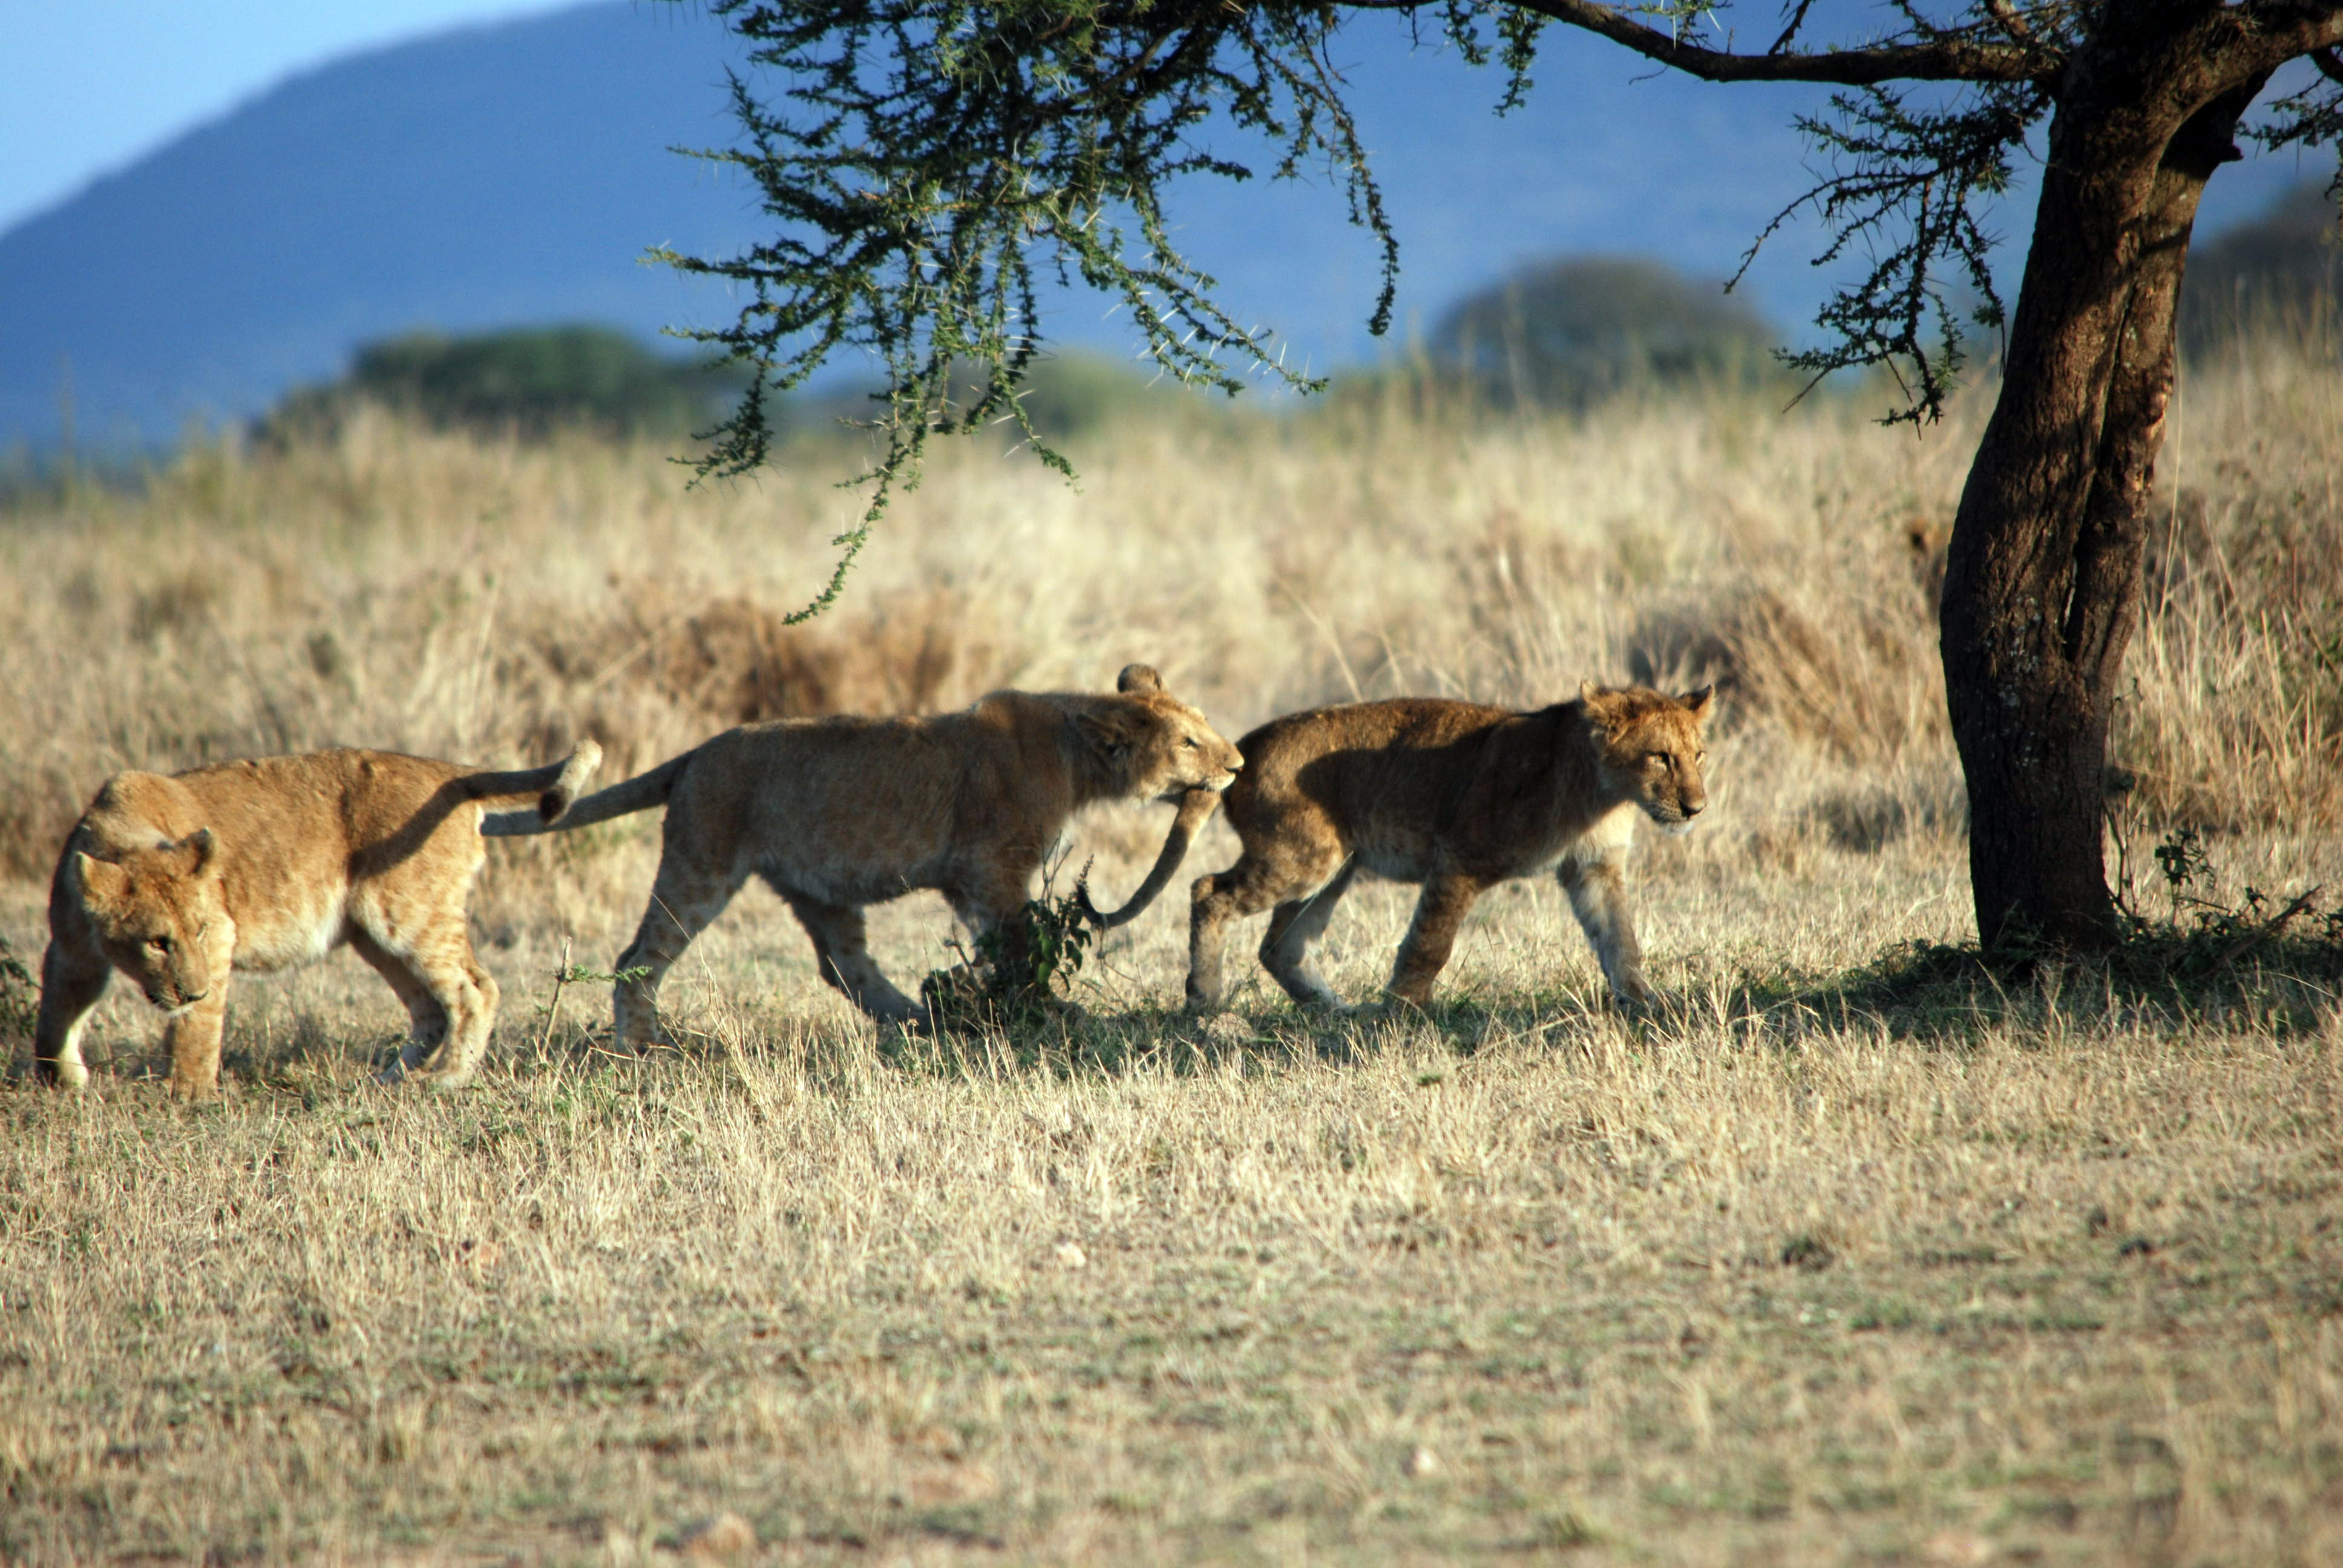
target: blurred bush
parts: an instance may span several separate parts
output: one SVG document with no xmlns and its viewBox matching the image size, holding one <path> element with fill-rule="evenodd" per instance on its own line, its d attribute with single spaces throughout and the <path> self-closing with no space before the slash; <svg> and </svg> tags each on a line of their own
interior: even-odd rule
<svg viewBox="0 0 2343 1568">
<path fill-rule="evenodd" d="M 454 337 L 426 331 L 367 345 L 358 350 L 350 372 L 337 382 L 292 392 L 261 424 L 264 437 L 333 428 L 354 402 L 369 402 L 426 421 L 436 427 L 541 438 L 557 429 L 582 428 L 621 437 L 679 437 L 715 423 L 745 388 L 748 373 L 739 367 L 700 363 L 659 354 L 625 332 L 602 327 L 577 324 Z"/>
<path fill-rule="evenodd" d="M 1020 389 L 1020 399 L 1037 434 L 1051 445 L 1085 438 L 1123 423 L 1191 417 L 1225 399 L 1211 399 L 1157 372 L 1152 362 L 1075 349 L 1040 355 L 1029 367 Z M 812 403 L 802 424 L 850 425 L 883 417 L 884 403 L 872 387 L 839 390 Z M 981 395 L 982 382 L 972 365 L 955 367 L 951 396 L 956 413 L 972 406 Z M 995 420 L 999 431 L 1021 439 L 1013 420 L 1003 415 Z"/>
</svg>

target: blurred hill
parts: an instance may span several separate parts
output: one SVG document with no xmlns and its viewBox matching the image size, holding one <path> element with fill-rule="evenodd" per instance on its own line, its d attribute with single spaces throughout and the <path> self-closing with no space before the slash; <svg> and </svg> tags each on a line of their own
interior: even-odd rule
<svg viewBox="0 0 2343 1568">
<path fill-rule="evenodd" d="M 2299 328 L 2337 321 L 2343 307 L 2343 231 L 2338 230 L 2338 202 L 2322 182 L 2308 182 L 2282 196 L 2262 215 L 2197 246 L 2189 258 L 2185 278 L 2180 323 L 2184 350 L 2199 356 L 2218 351 L 2240 337 L 2268 328 Z"/>
<path fill-rule="evenodd" d="M 745 186 L 669 147 L 729 146 L 735 136 L 721 81 L 731 42 L 716 21 L 692 7 L 619 0 L 383 49 L 304 74 L 0 235 L 0 445 L 54 442 L 69 417 L 83 447 L 167 441 L 186 419 L 238 420 L 268 409 L 290 388 L 342 375 L 357 346 L 424 329 L 456 335 L 555 322 L 598 322 L 635 334 L 730 318 L 724 293 L 639 262 L 649 245 L 722 254 L 753 242 L 762 224 Z M 1498 118 L 1502 75 L 1413 45 L 1401 19 L 1370 16 L 1338 35 L 1338 57 L 1403 246 L 1398 343 L 1421 334 L 1449 303 L 1540 257 L 1570 252 L 1654 256 L 1690 276 L 1716 276 L 1810 179 L 1793 115 L 1820 109 L 1824 93 L 1802 86 L 1715 86 L 1649 72 L 1604 42 L 1555 28 L 1545 38 L 1527 105 Z M 1293 363 L 1323 372 L 1389 352 L 1363 331 L 1376 286 L 1375 251 L 1322 170 L 1298 184 L 1211 184 L 1171 206 L 1178 242 L 1218 280 L 1230 308 L 1275 329 Z M 1830 285 L 1802 219 L 1775 236 L 1743 286 L 1754 306 L 1794 335 Z M 1109 302 L 1081 293 L 1055 300 L 1047 330 L 1063 347 L 1129 354 L 1127 326 Z M 2294 176 L 2277 159 L 2227 169 L 2207 199 L 2204 227 L 2257 208 Z M 2004 208 L 2003 231 L 2023 235 L 2033 198 L 2022 188 Z M 1245 159 L 1253 149 L 1223 136 L 1213 150 Z M 868 366 L 842 364 L 840 382 L 867 377 Z"/>
</svg>

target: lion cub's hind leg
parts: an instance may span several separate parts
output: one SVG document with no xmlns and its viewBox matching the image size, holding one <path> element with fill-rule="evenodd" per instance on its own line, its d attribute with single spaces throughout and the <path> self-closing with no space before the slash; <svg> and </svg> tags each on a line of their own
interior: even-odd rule
<svg viewBox="0 0 2343 1568">
<path fill-rule="evenodd" d="M 1297 906 L 1282 925 L 1273 922 L 1261 956 L 1269 964 L 1271 945 L 1280 944 L 1296 922 L 1304 922 L 1294 960 L 1301 964 L 1309 941 L 1316 938 L 1308 904 L 1313 893 L 1322 897 L 1343 876 L 1344 853 L 1331 837 L 1324 841 L 1247 842 L 1238 862 L 1228 870 L 1199 879 L 1192 888 L 1191 961 L 1185 1000 L 1191 1011 L 1209 1011 L 1221 1007 L 1225 991 L 1223 962 L 1227 924 L 1282 905 Z M 1297 1000 L 1312 1004 L 1324 984 L 1300 991 L 1272 963 L 1272 971 Z M 1331 900 L 1323 913 L 1331 916 Z"/>
<path fill-rule="evenodd" d="M 409 1014 L 410 1032 L 398 1059 L 382 1071 L 382 1081 L 393 1081 L 421 1064 L 427 1053 L 445 1040 L 449 1024 L 447 1013 L 420 978 L 403 961 L 362 930 L 355 930 L 350 937 L 351 950 L 384 979 Z"/>
<path fill-rule="evenodd" d="M 671 825 L 669 843 L 654 881 L 650 900 L 632 944 L 617 959 L 615 971 L 625 977 L 613 985 L 613 1024 L 616 1042 L 624 1047 L 643 1050 L 671 1042 L 659 1020 L 658 997 L 663 977 L 699 933 L 723 911 L 749 878 L 747 869 L 697 864 L 677 852 Z"/>
<path fill-rule="evenodd" d="M 1341 870 L 1317 892 L 1302 900 L 1290 900 L 1276 906 L 1258 954 L 1263 965 L 1292 998 L 1303 1007 L 1340 1008 L 1340 1000 L 1310 961 L 1310 949 L 1323 935 L 1337 905 L 1356 876 L 1358 863 L 1355 859 L 1346 861 Z"/>
<path fill-rule="evenodd" d="M 1228 871 L 1201 877 L 1192 885 L 1191 957 L 1185 985 L 1185 1005 L 1191 1012 L 1214 1011 L 1222 1006 L 1225 993 L 1224 954 L 1226 928 L 1231 921 L 1267 910 L 1278 901 L 1275 893 L 1258 887 L 1258 879 L 1248 874 L 1256 865 L 1247 857 Z"/>
<path fill-rule="evenodd" d="M 469 1081 L 484 1058 L 499 1001 L 498 982 L 477 962 L 460 914 L 442 912 L 419 930 L 387 940 L 379 929 L 354 933 L 353 945 L 383 975 L 407 1007 L 414 1028 L 396 1068 L 384 1076 L 392 1081 L 408 1072 L 432 1088 L 453 1089 Z M 412 994 L 419 989 L 428 1005 L 419 1005 Z"/>
<path fill-rule="evenodd" d="M 910 1023 L 924 1019 L 924 1011 L 889 980 L 869 951 L 864 911 L 859 907 L 832 904 L 775 886 L 790 907 L 814 943 L 819 969 L 823 980 L 845 995 L 857 1008 L 882 1022 Z"/>
</svg>

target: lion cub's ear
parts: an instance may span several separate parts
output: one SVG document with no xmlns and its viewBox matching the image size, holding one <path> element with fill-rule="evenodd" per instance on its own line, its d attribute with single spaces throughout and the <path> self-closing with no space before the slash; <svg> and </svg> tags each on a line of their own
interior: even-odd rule
<svg viewBox="0 0 2343 1568">
<path fill-rule="evenodd" d="M 216 844 L 212 831 L 207 828 L 199 829 L 168 849 L 181 874 L 192 879 L 202 877 L 214 864 Z"/>
<path fill-rule="evenodd" d="M 1163 689 L 1158 671 L 1151 666 L 1141 663 L 1132 663 L 1124 667 L 1118 676 L 1117 691 L 1126 694 L 1134 694 L 1161 692 Z"/>
<path fill-rule="evenodd" d="M 94 910 L 106 910 L 119 907 L 128 890 L 128 873 L 123 867 L 113 862 L 97 859 L 83 852 L 76 852 L 74 862 L 75 875 L 80 885 L 85 903 Z"/>
<path fill-rule="evenodd" d="M 1592 681 L 1582 680 L 1579 694 L 1580 700 L 1591 717 L 1607 725 L 1612 723 L 1620 708 L 1618 694 L 1596 686 Z"/>
<path fill-rule="evenodd" d="M 1710 684 L 1683 695 L 1678 699 L 1698 722 L 1706 722 L 1713 711 L 1714 684 Z"/>
</svg>

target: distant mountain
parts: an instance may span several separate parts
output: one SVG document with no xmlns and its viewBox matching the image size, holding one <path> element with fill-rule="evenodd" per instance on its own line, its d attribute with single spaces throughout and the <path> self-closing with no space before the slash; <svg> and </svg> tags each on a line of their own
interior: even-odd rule
<svg viewBox="0 0 2343 1568">
<path fill-rule="evenodd" d="M 69 385 L 81 440 L 170 437 L 184 418 L 247 416 L 292 384 L 337 373 L 357 343 L 423 326 L 453 330 L 587 318 L 647 332 L 692 313 L 682 280 L 638 261 L 647 245 L 722 246 L 753 234 L 742 196 L 668 146 L 729 140 L 721 29 L 684 8 L 618 4 L 443 35 L 355 57 L 297 77 L 0 236 L 0 441 L 55 432 L 61 387 Z"/>
<path fill-rule="evenodd" d="M 734 45 L 717 24 L 691 8 L 620 1 L 384 49 L 300 75 L 0 236 L 0 446 L 54 441 L 68 391 L 77 441 L 86 446 L 168 439 L 186 420 L 246 417 L 294 386 L 338 375 L 358 344 L 423 327 L 454 332 L 570 320 L 635 329 L 729 318 L 724 294 L 639 261 L 649 245 L 720 251 L 753 241 L 760 220 L 739 181 L 666 149 L 734 140 L 721 79 Z M 1608 45 L 1560 28 L 1550 31 L 1528 106 L 1496 118 L 1501 75 L 1412 47 L 1397 23 L 1371 17 L 1342 35 L 1338 52 L 1403 244 L 1402 333 L 1527 260 L 1562 251 L 1655 255 L 1698 276 L 1723 276 L 1764 223 L 1805 187 L 1807 152 L 1790 121 L 1822 100 L 1812 88 L 1707 85 L 1654 73 Z M 1323 369 L 1383 351 L 1363 330 L 1375 286 L 1373 248 L 1344 222 L 1339 192 L 1323 177 L 1303 185 L 1201 183 L 1172 208 L 1182 238 L 1240 315 L 1277 327 L 1298 361 Z M 1747 285 L 1755 304 L 1788 332 L 1810 317 L 1829 279 L 1809 268 L 1813 231 L 1795 225 L 1770 244 Z M 2223 172 L 2207 216 L 2254 210 L 2297 174 L 2268 159 Z M 1107 301 L 1079 294 L 1061 302 L 1048 330 L 1073 344 L 1128 346 Z M 2032 217 L 2025 196 L 1998 226 L 2022 236 Z"/>
</svg>

